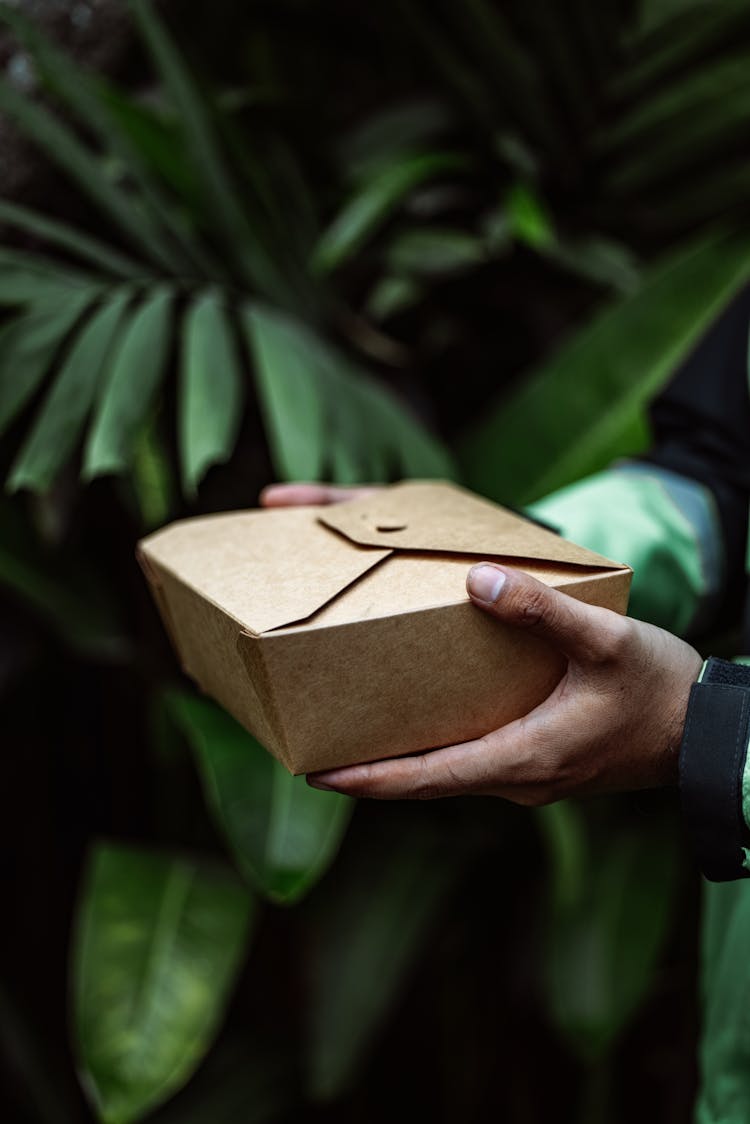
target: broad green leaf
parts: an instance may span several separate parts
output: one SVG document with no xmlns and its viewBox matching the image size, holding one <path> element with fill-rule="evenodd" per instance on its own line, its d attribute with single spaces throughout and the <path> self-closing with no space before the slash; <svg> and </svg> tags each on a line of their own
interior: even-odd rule
<svg viewBox="0 0 750 1124">
<path fill-rule="evenodd" d="M 68 224 L 61 223 L 14 202 L 0 200 L 0 224 L 15 228 L 43 239 L 47 244 L 72 253 L 76 256 L 94 265 L 100 270 L 122 278 L 133 278 L 143 274 L 143 267 L 120 252 L 113 249 Z"/>
<path fill-rule="evenodd" d="M 405 476 L 454 476 L 455 468 L 448 452 L 439 445 L 391 392 L 348 362 L 345 357 L 300 322 L 260 305 L 244 306 L 239 317 L 246 331 L 255 360 L 255 376 L 276 467 L 286 479 L 319 479 L 324 465 L 331 465 L 341 482 L 386 480 L 394 473 Z"/>
<path fill-rule="evenodd" d="M 155 287 L 139 307 L 131 314 L 125 326 L 102 384 L 95 415 L 87 442 L 84 461 L 84 475 L 88 480 L 100 474 L 123 471 L 130 463 L 139 428 L 148 411 L 165 371 L 168 358 L 172 324 L 173 291 L 168 285 Z"/>
<path fill-rule="evenodd" d="M 104 1124 L 132 1124 L 180 1088 L 188 1079 L 211 1044 L 223 1016 L 247 945 L 254 909 L 248 891 L 224 870 L 165 854 L 102 844 L 95 848 L 86 877 L 77 920 L 73 962 L 76 1042 L 84 1085 Z"/>
<path fill-rule="evenodd" d="M 457 471 L 451 455 L 397 399 L 366 374 L 353 372 L 350 376 L 351 388 L 347 387 L 366 430 L 372 429 L 373 436 L 368 437 L 374 453 L 385 453 L 399 477 L 454 478 Z M 344 439 L 346 420 L 344 409 L 347 404 L 345 398 L 340 401 L 337 441 Z M 370 479 L 382 480 L 384 475 L 378 474 Z"/>
<path fill-rule="evenodd" d="M 358 850 L 354 861 L 339 865 L 313 902 L 311 955 L 308 962 L 309 993 L 305 1008 L 308 1023 L 307 1044 L 308 1083 L 311 1096 L 318 1100 L 333 1100 L 347 1090 L 355 1081 L 368 1052 L 385 1023 L 417 961 L 442 904 L 455 883 L 458 867 L 456 842 L 441 837 L 425 818 L 409 817 L 386 823 L 386 829 L 369 847 Z"/>
<path fill-rule="evenodd" d="M 210 810 L 231 848 L 241 871 L 264 895 L 277 902 L 292 903 L 307 893 L 326 871 L 336 855 L 351 814 L 353 801 L 336 793 L 319 791 L 308 786 L 303 776 L 294 777 L 224 711 L 206 700 L 184 694 L 171 696 L 172 711 L 196 754 Z"/>
<path fill-rule="evenodd" d="M 95 291 L 83 291 L 67 292 L 64 299 L 48 300 L 34 307 L 31 311 L 0 326 L 0 434 L 7 427 L 35 393 L 47 373 L 65 338 L 96 296 Z"/>
<path fill-rule="evenodd" d="M 200 480 L 211 465 L 227 461 L 234 448 L 240 423 L 243 403 L 243 375 L 231 324 L 220 296 L 215 292 L 208 292 L 197 298 L 187 310 L 183 324 L 180 374 L 179 435 L 183 485 L 186 492 L 194 493 Z"/>
<path fill-rule="evenodd" d="M 106 301 L 90 318 L 78 333 L 69 348 L 27 440 L 13 465 L 8 482 L 9 491 L 27 487 L 42 491 L 51 485 L 57 473 L 72 452 L 96 396 L 97 388 L 133 290 L 126 287 Z"/>
<path fill-rule="evenodd" d="M 80 291 L 94 292 L 98 286 L 98 279 L 94 276 L 29 252 L 10 250 L 0 245 L 0 305 L 7 306 L 66 302 L 69 294 Z"/>
<path fill-rule="evenodd" d="M 161 265 L 169 265 L 159 251 L 160 239 L 157 231 L 134 199 L 107 177 L 102 159 L 89 150 L 70 129 L 46 110 L 17 91 L 8 82 L 0 81 L 0 110 L 6 112 L 28 138 L 38 146 L 74 181 L 81 192 L 115 222 L 147 258 Z"/>
<path fill-rule="evenodd" d="M 454 152 L 421 153 L 400 158 L 381 171 L 356 191 L 322 236 L 314 252 L 312 266 L 317 272 L 326 273 L 339 266 L 354 255 L 381 224 L 397 209 L 407 195 L 419 185 L 444 173 L 463 169 L 466 165 L 466 158 Z"/>
<path fill-rule="evenodd" d="M 378 466 L 384 463 L 387 470 L 400 477 L 455 478 L 457 470 L 449 451 L 423 427 L 406 406 L 368 375 L 340 361 L 335 373 L 340 388 L 335 419 L 334 441 L 350 441 L 352 453 L 356 453 L 359 444 L 351 442 L 351 414 L 356 411 L 358 422 L 364 429 L 363 446 L 370 462 Z M 368 475 L 371 480 L 379 481 L 389 478 L 377 469 Z"/>
<path fill-rule="evenodd" d="M 321 372 L 317 353 L 312 346 L 312 333 L 289 318 L 258 305 L 241 309 L 240 317 L 253 355 L 255 383 L 276 470 L 284 480 L 316 480 L 322 478 L 327 436 L 325 417 L 325 372 Z"/>
<path fill-rule="evenodd" d="M 636 293 L 610 305 L 577 333 L 548 362 L 524 380 L 519 390 L 507 401 L 488 411 L 488 417 L 462 441 L 462 459 L 470 484 L 488 496 L 520 504 L 527 503 L 606 465 L 613 457 L 630 451 L 623 443 L 650 400 L 713 319 L 750 276 L 750 246 L 744 237 L 704 239 L 674 253 L 651 269 Z"/>
<path fill-rule="evenodd" d="M 582 824 L 576 828 L 577 837 L 566 851 L 559 843 L 551 853 L 552 867 L 559 870 L 553 880 L 553 894 L 544 923 L 544 975 L 550 1011 L 556 1024 L 574 1049 L 589 1062 L 607 1053 L 648 994 L 671 925 L 681 873 L 679 858 L 679 833 L 670 816 L 621 826 L 609 819 L 593 827 Z M 585 863 L 580 853 L 585 847 Z M 567 875 L 561 864 L 567 863 Z"/>
</svg>

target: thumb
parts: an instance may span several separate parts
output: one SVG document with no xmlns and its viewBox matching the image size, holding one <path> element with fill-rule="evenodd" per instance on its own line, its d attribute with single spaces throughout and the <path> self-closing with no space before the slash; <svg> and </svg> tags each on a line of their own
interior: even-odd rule
<svg viewBox="0 0 750 1124">
<path fill-rule="evenodd" d="M 509 626 L 526 629 L 541 637 L 570 657 L 582 660 L 598 659 L 606 654 L 623 619 L 607 609 L 590 606 L 546 585 L 523 572 L 488 562 L 483 562 L 470 569 L 467 580 L 467 590 L 473 602 Z"/>
</svg>

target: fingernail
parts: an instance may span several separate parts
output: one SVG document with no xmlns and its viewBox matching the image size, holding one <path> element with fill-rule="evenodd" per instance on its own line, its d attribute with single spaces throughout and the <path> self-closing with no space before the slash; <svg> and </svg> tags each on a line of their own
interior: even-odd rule
<svg viewBox="0 0 750 1124">
<path fill-rule="evenodd" d="M 502 571 L 491 565 L 483 563 L 473 567 L 469 572 L 467 580 L 467 588 L 470 594 L 477 599 L 488 604 L 494 603 L 498 599 L 506 579 L 506 575 Z"/>
<path fill-rule="evenodd" d="M 335 787 L 326 783 L 321 778 L 313 774 L 309 774 L 306 778 L 308 786 L 324 791 L 336 791 Z"/>
</svg>

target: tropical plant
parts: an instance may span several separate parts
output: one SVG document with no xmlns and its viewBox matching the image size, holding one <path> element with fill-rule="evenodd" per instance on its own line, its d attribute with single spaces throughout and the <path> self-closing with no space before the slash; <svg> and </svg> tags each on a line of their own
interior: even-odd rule
<svg viewBox="0 0 750 1124">
<path fill-rule="evenodd" d="M 497 944 L 514 965 L 536 945 L 537 989 L 548 1011 L 532 1025 L 555 1029 L 582 1068 L 575 1076 L 589 1120 L 614 1119 L 615 1050 L 649 994 L 685 891 L 668 802 L 647 818 L 624 804 L 546 808 L 533 819 L 497 806 L 359 810 L 342 853 L 353 804 L 292 779 L 226 715 L 176 682 L 132 566 L 123 571 L 122 555 L 141 531 L 183 511 L 234 504 L 250 458 L 253 487 L 270 477 L 384 481 L 403 475 L 457 475 L 494 497 L 520 505 L 645 443 L 644 404 L 750 270 L 745 186 L 750 17 L 741 3 L 577 4 L 569 15 L 534 3 L 389 1 L 361 18 L 357 60 L 386 109 L 371 113 L 366 98 L 340 109 L 351 76 L 329 27 L 351 8 L 291 4 L 301 34 L 289 37 L 266 12 L 251 35 L 268 97 L 291 104 L 291 119 L 328 121 L 307 145 L 296 127 L 245 90 L 197 77 L 150 3 L 131 4 L 156 82 L 140 97 L 79 68 L 12 5 L 0 9 L 34 64 L 38 97 L 0 81 L 0 109 L 59 171 L 78 201 L 77 222 L 0 199 L 0 460 L 9 496 L 0 503 L 0 583 L 8 598 L 9 640 L 0 640 L 0 683 L 18 727 L 30 712 L 33 745 L 61 743 L 73 786 L 87 784 L 73 745 L 90 721 L 67 713 L 68 734 L 34 706 L 39 681 L 63 709 L 57 685 L 93 711 L 97 687 L 112 708 L 90 722 L 111 741 L 110 815 L 87 812 L 95 830 L 75 918 L 72 964 L 75 1055 L 90 1107 L 104 1121 L 297 1120 L 319 1100 L 370 1119 L 357 1082 L 421 959 L 476 988 L 476 978 L 454 953 L 461 940 L 496 972 Z M 9 993 L 0 1025 L 41 1120 L 87 1118 L 55 1074 Z M 516 1029 L 495 1008 L 474 1037 L 459 982 L 433 1004 L 451 1026 L 445 1054 L 467 1075 L 496 1021 L 510 1042 Z M 477 1078 L 474 1085 L 501 1113 L 526 1093 L 510 1048 L 507 1101 Z M 322 60 L 313 83 L 303 81 L 313 42 Z M 526 920 L 517 941 L 502 945 L 515 913 Z M 435 1096 L 452 1105 L 451 1062 Z M 474 920 L 462 938 L 450 927 L 463 908 Z M 466 1088 L 452 1115 L 471 1117 Z M 126 764 L 132 751 L 140 763 L 137 787 Z M 120 780 L 136 807 L 117 805 Z M 295 1030 L 273 1023 L 279 1005 Z M 305 1002 L 278 1000 L 287 987 Z"/>
</svg>

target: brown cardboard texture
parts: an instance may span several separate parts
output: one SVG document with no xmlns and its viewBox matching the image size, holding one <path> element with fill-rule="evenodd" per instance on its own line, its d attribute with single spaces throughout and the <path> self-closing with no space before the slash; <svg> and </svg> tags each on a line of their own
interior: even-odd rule
<svg viewBox="0 0 750 1124">
<path fill-rule="evenodd" d="M 527 713 L 551 691 L 562 673 L 563 659 L 539 638 L 506 627 L 471 604 L 464 589 L 468 567 L 483 558 L 508 562 L 578 599 L 625 612 L 631 569 L 603 558 L 455 485 L 439 482 L 405 482 L 336 506 L 245 511 L 181 520 L 149 536 L 139 544 L 139 556 L 165 624 L 185 671 L 296 774 L 448 745 L 476 737 Z"/>
</svg>

